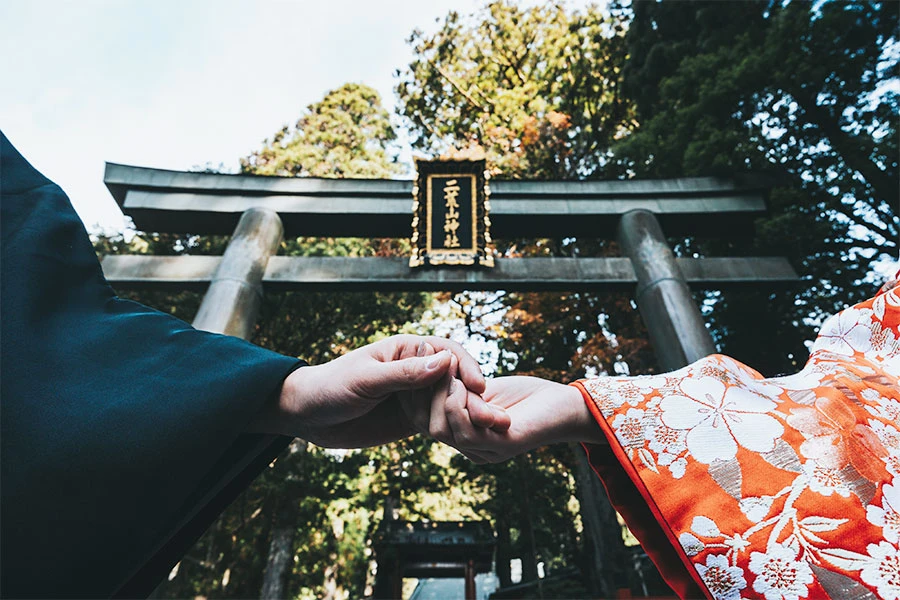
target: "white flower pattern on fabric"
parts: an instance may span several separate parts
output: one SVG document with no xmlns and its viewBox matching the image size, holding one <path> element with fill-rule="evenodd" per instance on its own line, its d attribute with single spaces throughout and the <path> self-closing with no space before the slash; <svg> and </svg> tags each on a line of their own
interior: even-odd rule
<svg viewBox="0 0 900 600">
<path fill-rule="evenodd" d="M 888 372 L 895 374 L 900 366 L 900 362 L 896 358 L 900 352 L 900 342 L 891 329 L 882 327 L 877 324 L 873 327 L 870 339 L 871 348 L 875 356 L 884 359 L 886 363 L 885 368 Z"/>
<path fill-rule="evenodd" d="M 629 449 L 642 447 L 644 443 L 644 418 L 645 414 L 643 410 L 630 408 L 625 415 L 618 414 L 612 422 L 612 426 L 616 432 L 616 436 L 622 446 Z"/>
<path fill-rule="evenodd" d="M 770 511 L 773 501 L 773 496 L 763 496 L 761 497 L 747 497 L 742 499 L 739 503 L 740 509 L 751 522 L 757 523 L 767 517 Z"/>
<path fill-rule="evenodd" d="M 648 447 L 653 451 L 659 454 L 667 452 L 675 456 L 679 455 L 687 449 L 685 437 L 685 432 L 671 428 L 663 424 L 661 424 L 649 430 L 648 437 Z"/>
<path fill-rule="evenodd" d="M 714 598 L 762 597 L 779 600 L 866 594 L 900 600 L 900 386 L 896 380 L 900 372 L 900 284 L 894 290 L 833 317 L 822 328 L 806 367 L 798 374 L 768 380 L 730 357 L 711 355 L 673 373 L 645 378 L 609 378 L 584 384 L 653 496 L 678 537 L 678 544 Z M 702 480 L 707 487 L 686 489 Z M 691 506 L 698 493 L 704 500 Z"/>
<path fill-rule="evenodd" d="M 738 567 L 730 566 L 726 557 L 722 555 L 708 555 L 705 565 L 696 565 L 697 571 L 715 600 L 733 600 L 741 597 L 740 591 L 746 588 L 747 583 L 742 570 Z"/>
<path fill-rule="evenodd" d="M 802 464 L 802 468 L 807 477 L 810 490 L 823 496 L 831 496 L 835 491 L 838 495 L 849 498 L 851 491 L 847 483 L 840 470 L 826 467 L 814 460 L 810 460 Z"/>
<path fill-rule="evenodd" d="M 804 561 L 798 561 L 796 552 L 791 548 L 778 544 L 768 546 L 765 554 L 752 551 L 749 564 L 749 570 L 757 576 L 753 584 L 753 589 L 757 592 L 764 595 L 767 600 L 795 600 L 808 595 L 808 586 L 813 582 L 813 575 L 808 563 Z"/>
<path fill-rule="evenodd" d="M 874 403 L 878 406 L 867 405 L 865 409 L 874 416 L 896 423 L 900 422 L 900 401 L 883 396 L 873 389 L 866 389 L 861 392 L 863 398 Z"/>
<path fill-rule="evenodd" d="M 677 430 L 687 430 L 686 443 L 691 454 L 699 463 L 710 464 L 716 460 L 734 459 L 739 445 L 755 452 L 767 452 L 773 449 L 775 440 L 783 434 L 783 426 L 767 413 L 777 406 L 771 401 L 737 387 L 728 387 L 720 381 L 712 378 L 683 381 L 681 388 L 686 395 L 682 396 L 675 395 L 664 398 L 660 405 L 662 411 L 661 420 L 667 426 Z"/>
<path fill-rule="evenodd" d="M 876 588 L 878 595 L 885 600 L 900 600 L 900 556 L 896 547 L 882 540 L 879 544 L 869 544 L 867 550 L 870 558 L 862 569 L 860 574 L 862 581 Z"/>
<path fill-rule="evenodd" d="M 716 537 L 721 535 L 719 528 L 713 520 L 707 517 L 700 515 L 702 516 L 695 516 L 692 521 L 691 526 L 691 530 L 700 535 L 706 537 Z"/>
<path fill-rule="evenodd" d="M 760 375 L 746 366 L 726 356 L 719 356 L 719 368 L 724 373 L 720 378 L 727 382 L 737 385 L 743 389 L 759 395 L 767 399 L 777 398 L 782 393 L 783 389 L 772 379 L 765 379 Z"/>
<path fill-rule="evenodd" d="M 697 537 L 692 534 L 684 532 L 679 535 L 679 542 L 685 552 L 689 556 L 693 556 L 703 551 L 705 546 Z"/>
<path fill-rule="evenodd" d="M 882 489 L 883 493 L 882 502 L 882 506 L 870 505 L 867 508 L 867 520 L 871 523 L 882 528 L 884 537 L 888 542 L 897 543 L 900 541 L 900 486 L 890 485 L 885 485 Z"/>
<path fill-rule="evenodd" d="M 626 404 L 631 406 L 635 406 L 644 399 L 644 391 L 637 385 L 633 382 L 628 381 L 616 386 L 612 391 L 613 403 L 619 406 Z"/>
<path fill-rule="evenodd" d="M 675 457 L 674 455 L 667 453 L 663 453 L 659 455 L 658 462 L 659 464 L 667 467 L 675 479 L 681 479 L 685 474 L 687 466 L 687 460 L 683 457 Z"/>
<path fill-rule="evenodd" d="M 677 379 L 671 377 L 650 375 L 624 379 L 606 376 L 588 380 L 584 382 L 585 387 L 592 397 L 602 399 L 598 405 L 603 415 L 608 417 L 618 409 L 626 405 L 635 406 L 654 390 L 661 392 L 671 388 Z"/>
<path fill-rule="evenodd" d="M 871 329 L 869 325 L 872 310 L 848 308 L 830 318 L 823 324 L 818 337 L 812 348 L 812 353 L 823 350 L 846 356 L 852 356 L 856 351 L 864 352 L 870 348 Z"/>
<path fill-rule="evenodd" d="M 887 471 L 892 475 L 896 477 L 900 477 L 900 432 L 894 427 L 877 420 L 869 419 L 868 423 L 885 447 L 889 449 L 888 455 L 884 458 Z"/>
<path fill-rule="evenodd" d="M 900 296 L 897 292 L 897 287 L 887 292 L 876 297 L 873 302 L 872 309 L 876 317 L 879 321 L 883 321 L 886 311 L 890 308 L 894 310 L 900 309 Z"/>
</svg>

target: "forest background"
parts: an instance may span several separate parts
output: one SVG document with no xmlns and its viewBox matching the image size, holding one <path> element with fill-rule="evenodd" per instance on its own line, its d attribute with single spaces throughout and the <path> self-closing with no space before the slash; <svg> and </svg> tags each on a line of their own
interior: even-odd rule
<svg viewBox="0 0 900 600">
<path fill-rule="evenodd" d="M 363 83 L 349 83 L 331 91 L 241 159 L 241 172 L 263 175 L 374 178 L 402 177 L 409 169 L 399 162 L 398 130 L 406 132 L 417 156 L 485 156 L 495 178 L 602 179 L 724 175 L 768 183 L 770 214 L 756 221 L 753 236 L 670 239 L 678 256 L 727 255 L 787 256 L 802 279 L 798 285 L 779 289 L 707 290 L 695 294 L 719 349 L 769 375 L 799 370 L 819 323 L 845 305 L 872 295 L 898 251 L 898 15 L 898 4 L 890 2 L 617 2 L 577 9 L 553 5 L 526 6 L 503 0 L 466 16 L 451 11 L 433 32 L 410 32 L 415 59 L 396 71 L 397 114 L 388 114 L 375 91 Z M 477 466 L 427 439 L 413 438 L 385 446 L 353 452 L 327 452 L 297 440 L 218 520 L 156 591 L 155 597 L 359 598 L 372 591 L 373 533 L 385 515 L 414 520 L 489 519 L 498 535 L 497 572 L 502 587 L 512 584 L 511 559 L 520 563 L 522 582 L 561 574 L 562 583 L 533 590 L 545 597 L 612 596 L 619 587 L 639 590 L 624 532 L 579 447 L 543 447 L 504 464 Z M 564 382 L 587 376 L 656 373 L 656 362 L 631 297 L 616 293 L 540 293 L 386 294 L 281 293 L 266 296 L 254 343 L 319 364 L 388 334 L 411 332 L 453 336 L 478 354 L 487 373 L 530 374 Z M 96 242 L 98 253 L 221 254 L 228 238 L 143 233 L 131 239 L 101 237 Z M 281 254 L 313 256 L 395 256 L 409 253 L 407 239 L 298 238 L 283 241 Z M 571 237 L 563 239 L 496 239 L 497 256 L 617 256 L 615 242 Z M 131 297 L 190 321 L 199 305 L 199 294 L 142 292 Z"/>
</svg>

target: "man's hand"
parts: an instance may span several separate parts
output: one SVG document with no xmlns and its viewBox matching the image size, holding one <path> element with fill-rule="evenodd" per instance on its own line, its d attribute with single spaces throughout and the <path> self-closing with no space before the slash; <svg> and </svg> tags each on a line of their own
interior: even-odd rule
<svg viewBox="0 0 900 600">
<path fill-rule="evenodd" d="M 420 399 L 426 415 L 431 401 L 431 386 L 444 378 L 452 366 L 465 386 L 477 393 L 484 392 L 485 381 L 478 364 L 459 344 L 442 338 L 401 335 L 385 339 L 358 349 L 328 363 L 297 369 L 285 380 L 278 404 L 265 407 L 250 426 L 250 430 L 296 436 L 324 447 L 350 448 L 371 446 L 399 439 L 414 434 L 418 430 L 401 406 L 401 401 L 411 407 Z"/>
<path fill-rule="evenodd" d="M 500 462 L 536 447 L 554 443 L 574 441 L 597 443 L 605 443 L 605 438 L 590 413 L 578 389 L 538 378 L 521 376 L 502 377 L 488 380 L 483 398 L 491 407 L 506 409 L 510 422 L 508 430 L 502 432 L 478 426 L 471 417 L 469 406 L 480 401 L 477 394 L 465 386 L 463 382 L 449 374 L 435 389 L 431 433 L 436 439 L 455 447 L 475 462 Z M 443 405 L 444 411 L 436 411 L 435 405 Z"/>
</svg>

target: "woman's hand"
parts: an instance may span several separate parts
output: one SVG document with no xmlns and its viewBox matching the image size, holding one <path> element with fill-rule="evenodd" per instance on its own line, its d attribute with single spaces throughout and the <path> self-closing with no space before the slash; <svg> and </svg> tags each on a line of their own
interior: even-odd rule
<svg viewBox="0 0 900 600">
<path fill-rule="evenodd" d="M 500 462 L 539 446 L 568 441 L 605 443 L 605 438 L 593 418 L 577 388 L 533 377 L 520 376 L 502 377 L 488 380 L 482 399 L 493 409 L 500 408 L 505 410 L 509 417 L 509 428 L 502 432 L 479 426 L 471 408 L 475 406 L 475 414 L 481 414 L 480 397 L 454 377 L 451 370 L 436 387 L 431 415 L 432 422 L 430 432 L 433 437 L 458 449 L 475 462 Z M 435 410 L 442 405 L 444 410 Z"/>
</svg>

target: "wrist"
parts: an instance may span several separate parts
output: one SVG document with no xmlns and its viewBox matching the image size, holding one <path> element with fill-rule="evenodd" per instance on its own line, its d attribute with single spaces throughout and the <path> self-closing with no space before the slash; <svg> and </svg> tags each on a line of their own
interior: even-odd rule
<svg viewBox="0 0 900 600">
<path fill-rule="evenodd" d="M 328 362 L 322 365 L 307 366 L 293 372 L 286 378 L 281 391 L 278 406 L 279 417 L 284 421 L 290 422 L 292 427 L 298 424 L 309 425 L 317 415 L 316 405 L 321 403 L 316 395 L 322 391 L 321 377 L 323 369 L 327 369 Z"/>
<path fill-rule="evenodd" d="M 567 387 L 567 399 L 573 414 L 571 432 L 571 441 L 596 444 L 605 444 L 607 441 L 599 425 L 596 421 L 587 403 L 591 400 L 585 396 L 582 387 L 570 384 Z"/>
<path fill-rule="evenodd" d="M 310 392 L 316 389 L 316 385 L 312 381 L 320 367 L 306 365 L 293 371 L 284 379 L 278 396 L 267 402 L 255 416 L 248 427 L 248 431 L 253 432 L 304 437 L 298 427 L 304 424 L 309 419 L 305 415 L 310 412 Z"/>
</svg>

